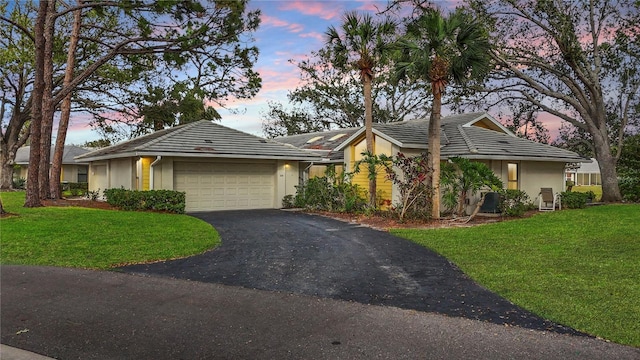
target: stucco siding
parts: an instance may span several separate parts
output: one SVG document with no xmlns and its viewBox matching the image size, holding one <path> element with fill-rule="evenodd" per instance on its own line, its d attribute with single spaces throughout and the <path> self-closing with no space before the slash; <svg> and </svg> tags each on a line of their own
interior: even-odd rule
<svg viewBox="0 0 640 360">
<path fill-rule="evenodd" d="M 109 188 L 108 165 L 107 160 L 102 162 L 94 162 L 90 164 L 89 169 L 89 180 L 88 187 L 89 191 L 99 191 L 101 196 L 104 190 Z"/>
<path fill-rule="evenodd" d="M 549 162 L 521 162 L 520 179 L 520 189 L 526 192 L 532 201 L 537 197 L 540 191 L 540 188 L 547 187 L 553 189 L 554 193 L 564 191 L 564 178 L 565 164 L 563 163 Z"/>
<path fill-rule="evenodd" d="M 123 187 L 125 189 L 136 190 L 136 185 L 135 162 L 130 158 L 123 159 L 114 159 L 109 161 L 109 188 L 119 188 Z"/>
</svg>

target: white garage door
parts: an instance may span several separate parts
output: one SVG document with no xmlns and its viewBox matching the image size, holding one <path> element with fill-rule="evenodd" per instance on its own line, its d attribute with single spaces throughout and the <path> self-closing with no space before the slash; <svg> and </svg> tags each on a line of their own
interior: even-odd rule
<svg viewBox="0 0 640 360">
<path fill-rule="evenodd" d="M 186 192 L 186 211 L 233 210 L 244 209 L 274 208 L 275 179 L 276 169 L 275 163 L 222 163 L 174 162 L 174 185 L 176 190 Z"/>
</svg>

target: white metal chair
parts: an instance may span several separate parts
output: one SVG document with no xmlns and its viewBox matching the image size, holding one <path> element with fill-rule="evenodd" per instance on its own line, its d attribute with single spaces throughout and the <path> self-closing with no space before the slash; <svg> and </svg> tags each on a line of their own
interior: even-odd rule
<svg viewBox="0 0 640 360">
<path fill-rule="evenodd" d="M 539 200 L 539 211 L 554 211 L 557 206 L 560 211 L 561 209 L 561 199 L 560 194 L 556 193 L 554 194 L 552 188 L 542 188 L 538 196 Z"/>
</svg>

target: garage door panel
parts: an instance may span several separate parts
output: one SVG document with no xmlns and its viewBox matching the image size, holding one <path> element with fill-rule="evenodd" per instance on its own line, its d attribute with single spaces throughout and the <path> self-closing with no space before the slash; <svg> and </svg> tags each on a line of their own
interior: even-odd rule
<svg viewBox="0 0 640 360">
<path fill-rule="evenodd" d="M 275 179 L 276 171 L 275 163 L 249 163 L 241 164 L 215 163 L 175 162 L 174 167 L 174 181 L 176 190 L 186 191 L 187 211 L 246 209 L 274 208 Z"/>
</svg>

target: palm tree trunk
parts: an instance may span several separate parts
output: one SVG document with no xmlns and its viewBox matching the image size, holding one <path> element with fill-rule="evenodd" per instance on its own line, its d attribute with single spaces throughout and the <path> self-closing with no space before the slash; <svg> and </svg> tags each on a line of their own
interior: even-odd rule
<svg viewBox="0 0 640 360">
<path fill-rule="evenodd" d="M 371 76 L 363 76 L 363 86 L 365 102 L 365 136 L 367 151 L 372 157 L 374 154 L 374 142 L 372 128 L 373 119 L 372 118 L 372 80 Z M 376 192 L 377 190 L 376 177 L 371 175 L 371 171 L 375 173 L 375 166 L 368 166 L 369 176 L 369 205 L 372 209 L 376 207 Z"/>
<path fill-rule="evenodd" d="M 437 84 L 432 84 L 432 86 L 434 97 L 431 115 L 429 124 L 428 155 L 428 161 L 430 168 L 431 177 L 430 178 L 432 193 L 432 209 L 431 214 L 433 219 L 437 219 L 440 218 L 440 128 L 442 93 Z"/>
</svg>

